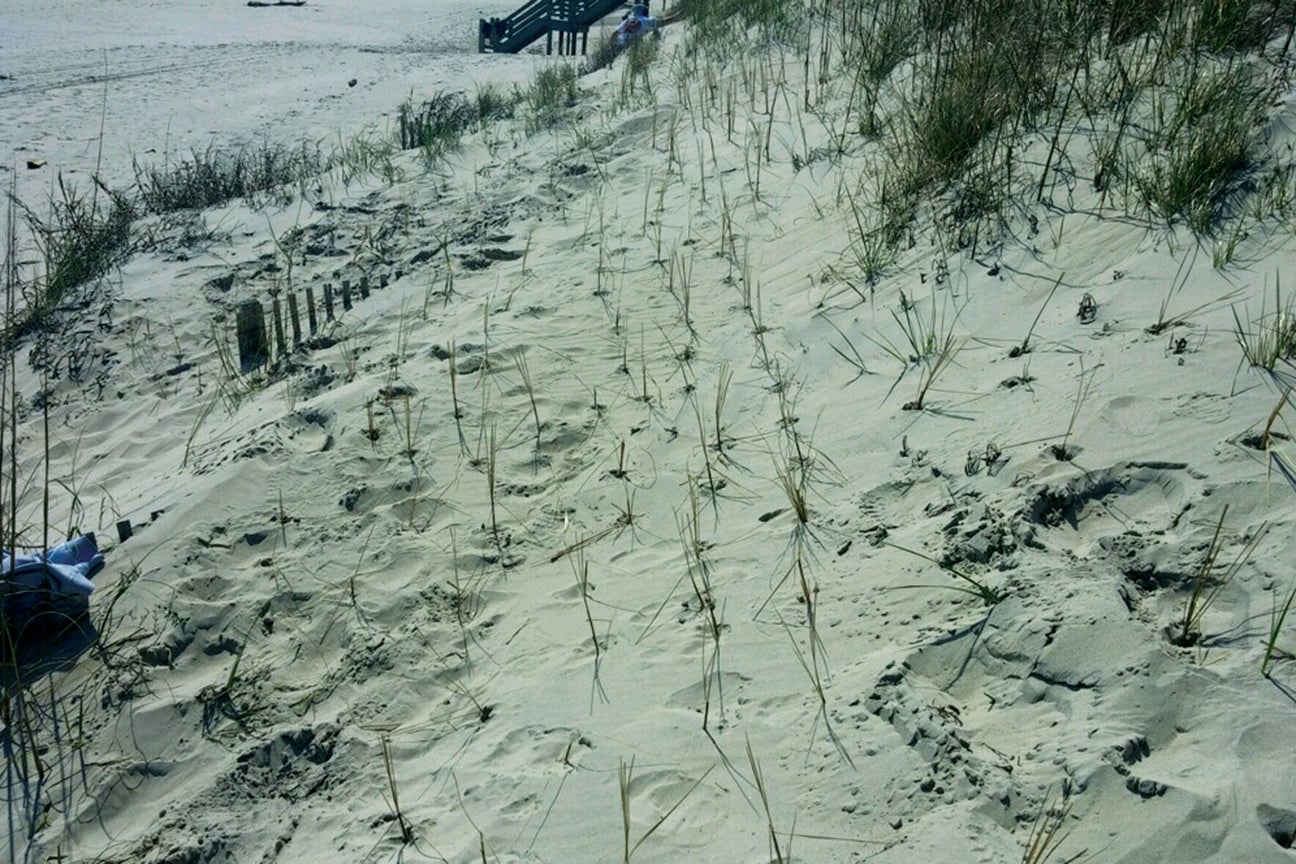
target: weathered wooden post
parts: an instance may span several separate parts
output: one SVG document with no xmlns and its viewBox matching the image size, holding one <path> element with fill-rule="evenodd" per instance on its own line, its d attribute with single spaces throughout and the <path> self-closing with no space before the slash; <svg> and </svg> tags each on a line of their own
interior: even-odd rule
<svg viewBox="0 0 1296 864">
<path fill-rule="evenodd" d="M 324 287 L 324 302 L 327 322 L 335 320 L 334 309 L 334 298 L 332 284 L 327 282 Z"/>
<path fill-rule="evenodd" d="M 236 314 L 236 329 L 241 369 L 245 372 L 262 365 L 268 361 L 270 352 L 266 330 L 264 309 L 260 301 L 253 299 L 246 299 L 239 304 Z"/>
<path fill-rule="evenodd" d="M 285 330 L 283 324 L 281 303 L 278 296 L 272 297 L 272 314 L 275 340 L 278 350 L 277 356 L 281 359 L 287 357 L 289 353 L 285 338 Z"/>
<path fill-rule="evenodd" d="M 309 286 L 306 289 L 306 298 L 308 318 L 309 333 L 313 336 L 317 333 L 318 327 L 316 308 L 313 288 Z"/>
<path fill-rule="evenodd" d="M 352 307 L 352 303 L 351 280 L 342 280 L 342 305 L 344 310 L 350 310 Z"/>
<path fill-rule="evenodd" d="M 370 284 L 368 275 L 366 273 L 360 277 L 359 284 L 359 291 L 361 299 L 368 299 L 370 294 Z"/>
<path fill-rule="evenodd" d="M 289 314 L 292 331 L 293 346 L 295 348 L 300 346 L 302 342 L 302 334 L 300 322 L 299 308 L 296 293 L 291 291 L 288 295 L 288 304 Z"/>
</svg>

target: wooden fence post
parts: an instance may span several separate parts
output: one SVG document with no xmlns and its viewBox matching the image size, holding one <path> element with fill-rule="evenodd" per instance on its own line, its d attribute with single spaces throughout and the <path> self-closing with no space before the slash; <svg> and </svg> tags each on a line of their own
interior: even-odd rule
<svg viewBox="0 0 1296 864">
<path fill-rule="evenodd" d="M 275 339 L 278 350 L 278 357 L 281 359 L 285 358 L 289 353 L 285 338 L 285 330 L 283 324 L 282 313 L 282 309 L 279 296 L 272 297 L 272 315 Z"/>
<path fill-rule="evenodd" d="M 316 308 L 313 288 L 309 286 L 306 289 L 306 299 L 308 318 L 309 333 L 313 336 L 317 333 L 318 327 Z"/>
<path fill-rule="evenodd" d="M 266 332 L 264 308 L 258 300 L 248 299 L 239 304 L 236 314 L 236 328 L 241 370 L 245 372 L 264 364 L 269 360 L 270 351 Z"/>
<path fill-rule="evenodd" d="M 296 293 L 291 291 L 288 295 L 288 308 L 292 332 L 293 348 L 300 346 L 302 341 L 302 331 L 301 331 L 299 310 Z"/>
</svg>

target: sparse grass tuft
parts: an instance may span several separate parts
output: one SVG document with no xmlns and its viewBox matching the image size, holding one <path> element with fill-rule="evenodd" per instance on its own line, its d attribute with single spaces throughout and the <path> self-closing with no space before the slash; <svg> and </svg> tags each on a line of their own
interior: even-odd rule
<svg viewBox="0 0 1296 864">
<path fill-rule="evenodd" d="M 387 784 L 388 799 L 387 803 L 392 819 L 396 822 L 400 832 L 402 844 L 408 845 L 414 841 L 415 837 L 413 827 L 404 814 L 400 803 L 394 763 L 389 736 L 384 734 L 380 738 L 381 753 Z"/>
<path fill-rule="evenodd" d="M 886 541 L 885 545 L 934 564 L 964 584 L 944 585 L 940 586 L 922 585 L 901 586 L 909 588 L 939 587 L 976 597 L 987 606 L 994 606 L 1004 599 L 1004 595 L 980 580 L 948 563 L 919 551 Z"/>
<path fill-rule="evenodd" d="M 1274 308 L 1267 313 L 1263 304 L 1259 316 L 1244 323 L 1235 306 L 1232 310 L 1235 324 L 1234 335 L 1247 365 L 1272 372 L 1279 361 L 1290 360 L 1296 356 L 1296 303 L 1289 299 L 1285 304 L 1281 297 L 1280 279 L 1275 279 Z"/>
<path fill-rule="evenodd" d="M 1287 617 L 1296 598 L 1296 582 L 1292 586 L 1281 603 L 1275 595 L 1273 609 L 1271 615 L 1269 633 L 1266 642 L 1265 651 L 1261 666 L 1261 674 L 1265 677 L 1269 677 L 1276 656 L 1281 653 L 1288 653 L 1279 648 L 1277 644 L 1284 628 Z"/>
<path fill-rule="evenodd" d="M 529 131 L 534 132 L 549 128 L 558 124 L 566 110 L 576 103 L 579 91 L 576 67 L 566 63 L 539 67 L 530 87 L 524 93 L 529 114 L 527 123 Z"/>
<path fill-rule="evenodd" d="M 507 93 L 492 83 L 478 85 L 472 100 L 477 128 L 482 129 L 492 123 L 513 117 L 517 100 L 516 94 Z"/>
<path fill-rule="evenodd" d="M 88 195 L 66 184 L 60 174 L 57 183 L 58 196 L 51 195 L 48 205 L 48 215 L 40 216 L 29 209 L 26 214 L 43 264 L 44 274 L 25 285 L 27 308 L 13 324 L 13 335 L 20 336 L 32 328 L 40 326 L 58 309 L 71 299 L 77 289 L 102 277 L 128 257 L 130 250 L 130 226 L 137 213 L 126 195 L 100 186 L 101 195 L 92 193 Z"/>
<path fill-rule="evenodd" d="M 1268 524 L 1262 524 L 1246 541 L 1231 564 L 1220 575 L 1216 575 L 1218 560 L 1223 541 L 1223 528 L 1229 508 L 1225 505 L 1215 526 L 1212 537 L 1197 573 L 1192 582 L 1190 595 L 1185 605 L 1184 612 L 1171 638 L 1175 644 L 1186 647 L 1195 644 L 1202 636 L 1201 623 L 1206 613 L 1218 598 L 1220 594 L 1248 561 L 1267 532 Z"/>
<path fill-rule="evenodd" d="M 1020 864 L 1046 864 L 1052 857 L 1065 838 L 1060 832 L 1070 814 L 1072 804 L 1070 783 L 1064 780 L 1062 787 L 1060 803 L 1054 804 L 1051 800 L 1051 795 L 1046 795 L 1041 804 L 1031 828 Z M 1074 861 L 1078 855 L 1068 860 Z"/>
<path fill-rule="evenodd" d="M 625 50 L 625 62 L 622 72 L 621 99 L 626 102 L 641 88 L 646 97 L 652 97 L 652 85 L 649 73 L 660 52 L 661 40 L 655 34 L 634 40 Z"/>
<path fill-rule="evenodd" d="M 690 37 L 696 50 L 704 47 L 722 56 L 750 45 L 791 44 L 805 37 L 807 19 L 806 8 L 800 3 L 783 0 L 680 0 L 673 6 L 673 14 L 689 19 L 691 27 Z"/>
<path fill-rule="evenodd" d="M 579 74 L 583 76 L 610 66 L 621 52 L 613 34 L 608 34 L 596 40 L 579 68 Z"/>
</svg>

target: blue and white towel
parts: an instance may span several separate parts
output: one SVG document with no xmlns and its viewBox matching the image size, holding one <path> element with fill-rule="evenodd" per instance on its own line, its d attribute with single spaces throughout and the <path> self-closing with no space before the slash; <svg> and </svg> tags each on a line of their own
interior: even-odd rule
<svg viewBox="0 0 1296 864">
<path fill-rule="evenodd" d="M 7 551 L 0 550 L 0 576 L 11 583 L 10 588 L 16 595 L 17 611 L 26 611 L 38 604 L 47 595 L 89 595 L 93 589 L 92 576 L 104 566 L 104 558 L 89 537 L 82 536 L 42 553 L 13 556 Z"/>
</svg>

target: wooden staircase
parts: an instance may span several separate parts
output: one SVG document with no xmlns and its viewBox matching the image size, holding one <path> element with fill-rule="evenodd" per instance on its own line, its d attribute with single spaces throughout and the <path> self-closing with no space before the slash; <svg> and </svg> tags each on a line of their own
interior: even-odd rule
<svg viewBox="0 0 1296 864">
<path fill-rule="evenodd" d="M 585 53 L 588 46 L 588 33 L 591 26 L 618 9 L 628 5 L 624 0 L 530 0 L 506 18 L 479 19 L 479 53 L 518 53 L 544 35 L 547 39 L 546 53 L 553 54 L 554 33 L 558 33 L 558 50 L 560 54 L 577 54 L 577 37 L 580 37 L 580 53 Z"/>
</svg>

